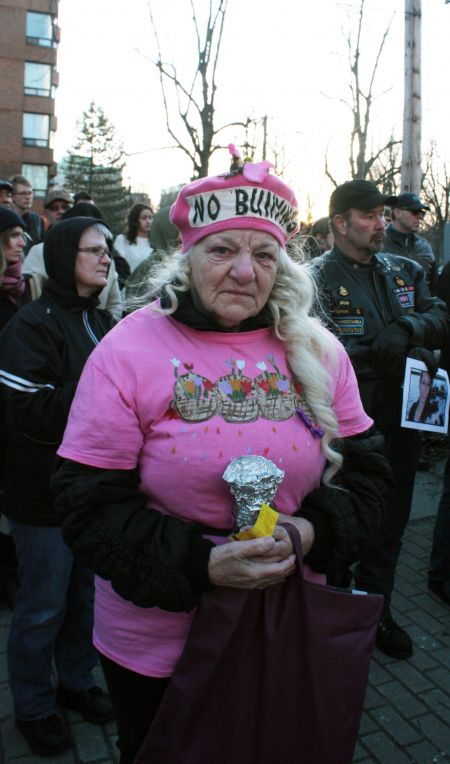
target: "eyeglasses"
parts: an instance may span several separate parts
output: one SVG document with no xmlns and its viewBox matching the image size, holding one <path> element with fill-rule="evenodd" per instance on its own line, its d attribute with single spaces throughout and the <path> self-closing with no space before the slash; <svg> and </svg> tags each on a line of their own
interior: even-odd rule
<svg viewBox="0 0 450 764">
<path fill-rule="evenodd" d="M 409 212 L 414 216 L 418 216 L 422 218 L 424 218 L 425 214 L 425 211 L 423 210 L 403 208 L 399 208 L 403 210 L 403 211 L 407 211 Z"/>
<path fill-rule="evenodd" d="M 70 204 L 66 203 L 59 203 L 61 204 L 56 203 L 51 205 L 47 208 L 50 212 L 57 212 L 61 211 L 64 212 L 70 209 Z"/>
<path fill-rule="evenodd" d="M 95 246 L 91 247 L 87 247 L 79 248 L 78 251 L 92 255 L 99 259 L 106 255 L 106 256 L 110 257 L 110 250 L 107 248 L 99 246 Z"/>
</svg>

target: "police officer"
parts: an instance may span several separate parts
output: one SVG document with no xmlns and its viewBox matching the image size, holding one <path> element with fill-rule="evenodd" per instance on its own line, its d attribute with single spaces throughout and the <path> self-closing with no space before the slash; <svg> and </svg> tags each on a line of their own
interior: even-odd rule
<svg viewBox="0 0 450 764">
<path fill-rule="evenodd" d="M 421 236 L 417 232 L 427 211 L 431 208 L 422 203 L 419 197 L 413 193 L 406 192 L 399 195 L 391 211 L 392 222 L 387 227 L 383 250 L 390 253 L 410 258 L 420 263 L 424 269 L 429 287 L 432 294 L 436 294 L 437 274 L 436 263 L 432 248 L 429 242 Z"/>
<path fill-rule="evenodd" d="M 388 502 L 383 539 L 378 543 L 364 548 L 354 575 L 357 588 L 384 594 L 385 603 L 378 630 L 376 643 L 379 649 L 393 658 L 402 659 L 410 657 L 413 651 L 410 636 L 391 618 L 390 601 L 403 532 L 409 519 L 414 482 L 419 453 L 418 434 L 416 430 L 401 428 L 402 388 L 406 357 L 410 355 L 424 361 L 433 374 L 437 368 L 431 349 L 442 347 L 447 339 L 447 316 L 444 302 L 430 295 L 423 268 L 414 260 L 382 252 L 385 235 L 384 206 L 396 205 L 396 198 L 381 194 L 374 182 L 363 180 L 354 180 L 337 187 L 331 195 L 329 215 L 335 243 L 333 248 L 311 263 L 321 287 L 322 305 L 331 329 L 337 333 L 350 355 L 358 380 L 363 405 L 385 437 L 387 457 L 393 472 L 395 487 Z"/>
</svg>

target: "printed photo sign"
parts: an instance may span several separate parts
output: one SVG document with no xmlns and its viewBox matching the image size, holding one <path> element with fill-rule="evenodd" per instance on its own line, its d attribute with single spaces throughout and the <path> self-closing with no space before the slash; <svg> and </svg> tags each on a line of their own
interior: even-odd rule
<svg viewBox="0 0 450 764">
<path fill-rule="evenodd" d="M 432 378 L 425 364 L 420 361 L 407 357 L 404 381 L 401 427 L 446 434 L 448 429 L 449 403 L 449 381 L 447 372 L 439 368 Z"/>
</svg>

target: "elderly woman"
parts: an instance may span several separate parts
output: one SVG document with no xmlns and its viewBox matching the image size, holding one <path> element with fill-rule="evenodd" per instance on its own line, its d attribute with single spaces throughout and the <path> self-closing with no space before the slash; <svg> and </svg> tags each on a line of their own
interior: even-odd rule
<svg viewBox="0 0 450 764">
<path fill-rule="evenodd" d="M 9 520 L 19 563 L 19 588 L 8 641 L 8 669 L 17 726 L 35 753 L 43 755 L 58 753 L 70 747 L 71 742 L 62 720 L 55 712 L 55 704 L 79 710 L 91 722 L 105 722 L 111 715 L 110 699 L 95 684 L 92 671 L 97 659 L 92 643 L 93 605 L 93 574 L 76 559 L 64 542 L 49 482 L 56 451 L 61 441 L 78 380 L 87 357 L 112 325 L 111 316 L 97 309 L 97 295 L 105 285 L 110 262 L 109 248 L 111 233 L 105 224 L 92 218 L 74 218 L 54 225 L 47 235 L 44 247 L 44 259 L 49 278 L 40 297 L 19 310 L 3 330 L 0 342 L 0 380 L 7 435 L 3 508 Z M 56 666 L 59 684 L 55 691 L 52 675 L 53 660 Z"/>
<path fill-rule="evenodd" d="M 101 343 L 86 366 L 72 409 L 60 454 L 63 458 L 54 479 L 58 506 L 65 515 L 63 535 L 76 554 L 97 573 L 94 641 L 100 653 L 117 719 L 122 764 L 132 762 L 150 724 L 185 643 L 195 608 L 202 593 L 214 587 L 265 588 L 281 582 L 295 570 L 292 546 L 282 522 L 288 518 L 299 530 L 307 560 L 315 569 L 334 576 L 356 558 L 359 543 L 378 531 L 388 476 L 384 458 L 374 453 L 377 440 L 365 435 L 373 425 L 362 409 L 351 364 L 341 345 L 309 314 L 314 290 L 307 274 L 286 255 L 285 244 L 295 229 L 296 201 L 292 190 L 262 165 L 245 164 L 228 175 L 200 179 L 182 189 L 172 209 L 172 220 L 180 231 L 183 246 L 161 277 L 161 300 L 129 315 Z M 280 523 L 271 537 L 231 542 L 226 537 L 233 524 L 231 497 L 222 476 L 231 459 L 247 453 L 266 456 L 286 472 L 276 500 Z M 341 465 L 342 457 L 332 442 L 339 436 L 354 443 L 360 466 L 369 465 L 363 497 L 320 485 L 324 471 L 330 478 Z M 336 517 L 345 503 L 345 520 Z"/>
</svg>

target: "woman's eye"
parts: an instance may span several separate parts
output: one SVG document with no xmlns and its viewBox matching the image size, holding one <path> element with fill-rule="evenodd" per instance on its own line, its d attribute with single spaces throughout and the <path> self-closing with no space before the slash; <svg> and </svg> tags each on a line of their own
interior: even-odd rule
<svg viewBox="0 0 450 764">
<path fill-rule="evenodd" d="M 263 261 L 272 260 L 273 258 L 272 254 L 268 252 L 259 252 L 255 253 L 255 258 Z"/>
<path fill-rule="evenodd" d="M 219 246 L 214 248 L 214 253 L 221 255 L 228 255 L 231 251 L 230 249 L 226 247 L 221 247 Z"/>
</svg>

